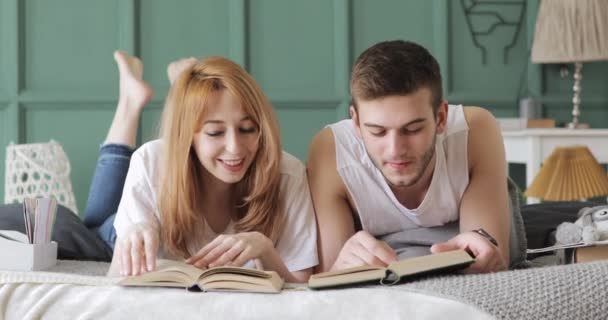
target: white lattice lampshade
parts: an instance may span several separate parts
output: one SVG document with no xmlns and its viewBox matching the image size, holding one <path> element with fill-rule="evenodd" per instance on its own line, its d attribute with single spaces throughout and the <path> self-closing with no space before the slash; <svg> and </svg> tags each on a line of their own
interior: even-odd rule
<svg viewBox="0 0 608 320">
<path fill-rule="evenodd" d="M 68 158 L 62 147 L 58 142 L 52 140 L 47 143 L 15 144 L 9 144 L 6 149 L 5 194 L 5 203 L 22 203 L 26 198 L 49 197 L 54 197 L 57 201 L 77 214 L 78 212 L 70 178 L 71 165 Z"/>
</svg>

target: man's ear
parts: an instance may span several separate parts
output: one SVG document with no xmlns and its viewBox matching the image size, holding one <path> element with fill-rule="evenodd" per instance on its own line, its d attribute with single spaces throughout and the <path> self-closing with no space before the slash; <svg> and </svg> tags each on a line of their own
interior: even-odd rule
<svg viewBox="0 0 608 320">
<path fill-rule="evenodd" d="M 436 112 L 436 125 L 437 129 L 436 132 L 437 134 L 441 134 L 445 131 L 447 123 L 448 111 L 448 104 L 446 100 L 443 100 L 438 108 Z"/>
<path fill-rule="evenodd" d="M 349 108 L 349 113 L 354 125 L 355 129 L 355 131 L 358 137 L 361 138 L 361 130 L 359 122 L 359 117 L 356 109 L 352 104 Z"/>
</svg>

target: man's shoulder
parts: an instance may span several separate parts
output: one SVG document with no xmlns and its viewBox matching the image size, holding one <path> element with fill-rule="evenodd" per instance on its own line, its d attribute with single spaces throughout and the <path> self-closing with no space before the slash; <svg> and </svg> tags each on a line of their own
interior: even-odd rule
<svg viewBox="0 0 608 320">
<path fill-rule="evenodd" d="M 493 123 L 497 122 L 495 118 L 491 112 L 484 108 L 475 106 L 467 106 L 463 107 L 464 115 L 468 125 L 471 130 L 478 129 L 481 127 L 488 127 L 488 122 Z"/>
<path fill-rule="evenodd" d="M 471 169 L 481 162 L 488 161 L 485 159 L 494 159 L 491 155 L 497 152 L 504 152 L 503 143 L 501 135 L 500 128 L 496 119 L 491 112 L 486 109 L 479 107 L 466 107 L 464 111 L 467 122 L 469 127 L 468 146 L 469 165 Z M 499 149 L 493 148 L 488 148 L 487 145 L 501 145 Z"/>
<path fill-rule="evenodd" d="M 325 190 L 328 188 L 339 194 L 345 194 L 345 188 L 342 179 L 339 175 L 337 170 L 335 142 L 334 137 L 334 133 L 330 127 L 325 127 L 314 136 L 311 145 L 306 166 L 308 171 L 309 181 L 311 184 L 311 188 L 315 187 L 319 187 Z"/>
<path fill-rule="evenodd" d="M 335 147 L 334 134 L 331 128 L 328 126 L 319 131 L 312 139 L 310 147 L 309 157 L 308 161 L 315 160 L 320 157 L 325 159 L 328 157 L 333 157 L 335 163 Z"/>
</svg>

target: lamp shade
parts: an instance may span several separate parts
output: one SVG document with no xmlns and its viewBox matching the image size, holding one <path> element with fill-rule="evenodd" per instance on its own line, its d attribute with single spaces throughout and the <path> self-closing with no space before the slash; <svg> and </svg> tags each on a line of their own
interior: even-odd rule
<svg viewBox="0 0 608 320">
<path fill-rule="evenodd" d="M 542 0 L 539 7 L 531 56 L 532 63 L 560 63 L 608 60 L 608 1 L 604 0 Z"/>
<path fill-rule="evenodd" d="M 591 153 L 587 147 L 583 146 L 578 146 L 574 147 L 557 147 L 545 161 L 539 172 L 525 193 L 526 196 L 540 198 L 546 201 L 567 201 L 578 200 L 608 195 L 608 176 L 606 172 Z"/>
</svg>

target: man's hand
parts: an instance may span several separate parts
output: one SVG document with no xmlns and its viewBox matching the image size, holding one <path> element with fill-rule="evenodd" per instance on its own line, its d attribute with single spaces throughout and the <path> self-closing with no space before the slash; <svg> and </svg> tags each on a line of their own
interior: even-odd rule
<svg viewBox="0 0 608 320">
<path fill-rule="evenodd" d="M 436 253 L 460 249 L 465 250 L 469 250 L 475 257 L 475 263 L 463 271 L 466 273 L 482 273 L 502 271 L 507 269 L 507 265 L 499 249 L 487 239 L 480 235 L 474 232 L 465 232 L 458 235 L 446 242 L 433 245 L 430 249 L 432 253 Z"/>
<path fill-rule="evenodd" d="M 187 259 L 186 262 L 202 269 L 228 265 L 231 266 L 242 266 L 248 261 L 252 259 L 259 259 L 264 263 L 264 255 L 270 250 L 274 249 L 272 242 L 264 235 L 258 232 L 243 232 L 243 233 L 220 235 L 201 249 L 194 255 Z"/>
<path fill-rule="evenodd" d="M 134 225 L 127 230 L 122 237 L 118 237 L 113 255 L 118 260 L 120 268 L 120 274 L 123 276 L 137 275 L 154 270 L 156 265 L 157 254 L 159 243 L 159 238 L 158 229 L 150 224 L 141 223 Z"/>
<path fill-rule="evenodd" d="M 385 242 L 378 240 L 366 231 L 360 231 L 347 240 L 347 241 L 342 248 L 331 270 L 338 270 L 365 265 L 379 266 L 384 267 L 393 262 L 397 261 L 397 256 L 394 250 Z"/>
</svg>

